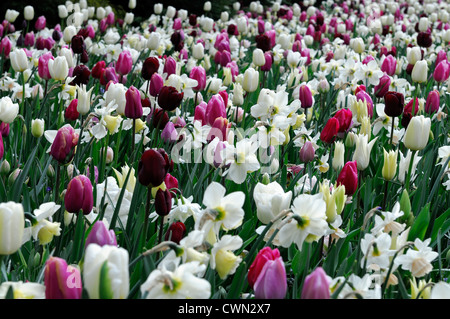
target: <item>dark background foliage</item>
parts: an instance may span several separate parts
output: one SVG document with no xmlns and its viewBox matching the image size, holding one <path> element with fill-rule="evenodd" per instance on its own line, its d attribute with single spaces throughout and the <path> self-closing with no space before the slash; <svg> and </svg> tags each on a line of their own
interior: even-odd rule
<svg viewBox="0 0 450 319">
<path fill-rule="evenodd" d="M 0 6 L 0 22 L 4 19 L 7 8 L 17 10 L 20 14 L 15 22 L 15 27 L 21 29 L 22 21 L 24 21 L 23 10 L 26 5 L 32 5 L 35 11 L 35 15 L 33 23 L 39 16 L 44 15 L 47 21 L 47 26 L 50 28 L 61 22 L 58 16 L 57 6 L 66 2 L 65 0 L 25 0 L 21 1 L 1 1 Z M 152 1 L 140 0 L 136 0 L 136 8 L 132 10 L 135 16 L 135 23 L 148 18 L 153 12 L 153 5 L 156 3 L 162 3 L 165 8 L 170 5 L 178 9 L 186 9 L 189 13 L 200 15 L 204 13 L 203 8 L 205 0 L 176 0 L 168 1 L 158 0 Z M 124 14 L 130 11 L 128 7 L 128 0 L 88 0 L 88 6 L 103 7 L 110 5 L 115 13 L 117 18 L 123 18 Z M 220 13 L 225 10 L 232 12 L 232 5 L 236 0 L 212 0 L 212 10 L 207 14 L 211 17 L 216 19 L 220 17 Z M 247 7 L 251 0 L 240 0 L 241 8 Z M 259 0 L 264 5 L 271 3 L 267 0 Z M 72 3 L 77 3 L 79 0 L 73 0 Z"/>
</svg>

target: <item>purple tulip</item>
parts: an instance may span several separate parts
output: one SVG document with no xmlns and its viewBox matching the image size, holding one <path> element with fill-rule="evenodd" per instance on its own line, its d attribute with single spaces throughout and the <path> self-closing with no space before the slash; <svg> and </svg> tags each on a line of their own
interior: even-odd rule
<svg viewBox="0 0 450 319">
<path fill-rule="evenodd" d="M 329 299 L 330 297 L 329 280 L 323 268 L 317 267 L 310 275 L 306 276 L 305 281 L 303 286 L 301 298 L 304 299 Z"/>
<path fill-rule="evenodd" d="M 89 244 L 93 243 L 97 244 L 101 246 L 108 245 L 117 246 L 117 241 L 116 236 L 114 230 L 108 230 L 103 221 L 98 221 L 96 222 L 95 222 L 89 234 L 86 239 L 85 246 L 86 248 Z"/>
<path fill-rule="evenodd" d="M 45 294 L 46 299 L 81 299 L 82 291 L 82 283 L 80 271 L 77 267 L 68 266 L 66 261 L 64 259 L 57 257 L 50 257 L 46 263 L 44 276 Z"/>
<path fill-rule="evenodd" d="M 264 265 L 255 283 L 254 288 L 255 294 L 255 298 L 260 299 L 282 299 L 285 297 L 287 290 L 287 284 L 285 266 L 281 256 L 274 260 L 268 260 Z"/>
</svg>

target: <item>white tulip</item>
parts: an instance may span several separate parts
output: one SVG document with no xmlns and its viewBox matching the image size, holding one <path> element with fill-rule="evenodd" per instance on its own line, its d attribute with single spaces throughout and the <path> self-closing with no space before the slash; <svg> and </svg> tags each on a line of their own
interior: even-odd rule
<svg viewBox="0 0 450 319">
<path fill-rule="evenodd" d="M 25 222 L 24 219 L 24 210 L 22 204 L 9 201 L 10 202 L 0 203 L 0 255 L 10 255 L 16 252 L 21 247 L 22 243 Z"/>
</svg>

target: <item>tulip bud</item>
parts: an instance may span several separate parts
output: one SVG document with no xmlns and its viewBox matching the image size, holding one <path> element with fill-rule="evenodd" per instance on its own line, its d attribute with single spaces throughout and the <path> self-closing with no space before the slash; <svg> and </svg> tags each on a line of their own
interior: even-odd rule
<svg viewBox="0 0 450 319">
<path fill-rule="evenodd" d="M 109 230 L 107 228 L 104 222 L 99 220 L 100 221 L 95 222 L 90 231 L 89 234 L 86 239 L 85 246 L 86 247 L 90 244 L 94 243 L 100 246 L 109 245 L 117 246 L 117 241 L 115 233 L 113 229 Z"/>
<path fill-rule="evenodd" d="M 255 283 L 257 280 L 265 264 L 270 260 L 275 260 L 280 257 L 280 251 L 276 248 L 272 250 L 270 247 L 267 246 L 259 251 L 249 269 L 247 277 L 250 287 L 253 288 Z"/>
<path fill-rule="evenodd" d="M 331 144 L 339 131 L 339 122 L 337 118 L 331 117 L 327 122 L 320 135 L 320 138 L 324 143 Z"/>
<path fill-rule="evenodd" d="M 404 107 L 404 95 L 401 93 L 392 91 L 388 91 L 384 96 L 385 103 L 385 107 L 384 110 L 385 114 L 391 117 L 397 117 L 401 115 L 403 111 Z"/>
<path fill-rule="evenodd" d="M 431 118 L 426 118 L 422 115 L 412 117 L 405 132 L 404 139 L 404 144 L 408 149 L 412 150 L 416 150 L 416 151 L 424 149 L 428 142 L 429 137 L 430 133 L 431 123 Z"/>
<path fill-rule="evenodd" d="M 300 160 L 305 164 L 310 162 L 314 160 L 315 154 L 315 150 L 311 142 L 307 140 L 300 150 L 299 155 Z"/>
<path fill-rule="evenodd" d="M 411 204 L 408 192 L 406 189 L 404 189 L 401 195 L 399 203 L 400 203 L 400 212 L 401 210 L 404 214 L 405 215 L 401 216 L 401 221 L 404 222 L 408 221 L 409 217 L 411 213 Z"/>
<path fill-rule="evenodd" d="M 309 87 L 305 84 L 304 84 L 300 86 L 299 91 L 299 98 L 301 103 L 301 107 L 305 109 L 308 108 L 312 107 L 312 106 L 314 103 L 314 99 L 312 95 L 312 93 Z"/>
<path fill-rule="evenodd" d="M 0 99 L 0 121 L 8 124 L 13 122 L 17 116 L 19 111 L 19 104 L 15 103 L 14 104 L 9 96 L 6 96 Z"/>
<path fill-rule="evenodd" d="M 301 299 L 330 299 L 330 290 L 329 283 L 330 285 L 330 280 L 326 274 L 322 267 L 317 267 L 313 272 L 306 276 L 303 286 L 302 290 Z"/>
<path fill-rule="evenodd" d="M 253 51 L 252 60 L 253 64 L 259 67 L 263 66 L 266 63 L 263 50 L 257 48 Z"/>
<path fill-rule="evenodd" d="M 393 150 L 389 151 L 389 154 L 385 149 L 384 151 L 384 164 L 382 170 L 382 174 L 383 178 L 387 181 L 389 181 L 393 179 L 396 173 L 397 165 L 397 158 L 398 152 Z"/>
<path fill-rule="evenodd" d="M 83 175 L 78 175 L 71 180 L 68 184 L 64 199 L 65 207 L 68 212 L 77 214 L 81 209 L 84 215 L 87 215 L 91 213 L 93 206 L 93 188 L 90 180 L 87 176 Z"/>
<path fill-rule="evenodd" d="M 338 133 L 343 133 L 348 131 L 352 123 L 352 111 L 349 109 L 340 109 L 333 117 L 337 119 L 339 123 L 339 128 Z"/>
<path fill-rule="evenodd" d="M 38 138 L 42 136 L 44 132 L 44 125 L 45 123 L 43 119 L 33 119 L 31 123 L 31 129 L 32 135 L 36 138 Z"/>
<path fill-rule="evenodd" d="M 90 112 L 91 102 L 91 94 L 94 87 L 93 87 L 88 91 L 86 91 L 86 85 L 81 85 L 81 87 L 77 85 L 77 97 L 78 97 L 77 110 L 81 115 L 85 115 Z"/>
<path fill-rule="evenodd" d="M 161 90 L 164 85 L 164 81 L 162 77 L 158 73 L 154 73 L 151 78 L 150 83 L 149 91 L 150 95 L 154 97 L 158 96 Z"/>
<path fill-rule="evenodd" d="M 428 69 L 428 65 L 426 61 L 424 60 L 419 60 L 421 61 L 417 61 L 413 68 L 411 75 L 413 81 L 419 83 L 423 83 L 427 81 Z"/>
<path fill-rule="evenodd" d="M 5 15 L 5 20 L 6 20 L 11 23 L 14 23 L 20 13 L 18 11 L 11 9 L 7 9 Z"/>
<path fill-rule="evenodd" d="M 132 86 L 127 90 L 125 94 L 126 102 L 124 113 L 126 117 L 130 118 L 135 119 L 141 118 L 143 114 L 143 111 L 141 99 L 141 95 L 139 91 L 136 87 Z"/>
<path fill-rule="evenodd" d="M 22 72 L 28 69 L 28 58 L 24 49 L 20 49 L 16 48 L 15 50 L 10 53 L 10 60 L 12 68 L 17 72 Z"/>
<path fill-rule="evenodd" d="M 24 216 L 24 210 L 22 204 L 10 201 L 6 202 L 0 203 L 0 255 L 10 255 L 16 252 L 21 247 L 24 230 L 25 221 Z"/>
<path fill-rule="evenodd" d="M 254 69 L 255 68 L 250 67 L 245 71 L 243 80 L 242 87 L 246 92 L 255 92 L 259 84 L 259 72 Z"/>
<path fill-rule="evenodd" d="M 72 37 L 71 42 L 71 46 L 72 50 L 75 54 L 79 54 L 83 53 L 83 50 L 85 50 L 86 46 L 84 42 L 84 37 L 81 35 L 76 35 Z"/>
<path fill-rule="evenodd" d="M 133 63 L 132 58 L 130 51 L 126 50 L 125 50 L 120 53 L 117 61 L 115 67 L 116 72 L 120 75 L 123 76 L 127 74 L 131 71 Z"/>
<path fill-rule="evenodd" d="M 382 63 L 381 67 L 381 71 L 385 72 L 387 75 L 392 76 L 394 75 L 397 67 L 397 60 L 390 54 L 386 56 Z"/>
<path fill-rule="evenodd" d="M 198 84 L 194 87 L 193 88 L 194 91 L 201 91 L 205 89 L 206 85 L 206 73 L 205 69 L 201 66 L 195 66 L 197 67 L 193 67 L 189 75 L 190 78 L 196 80 Z"/>
<path fill-rule="evenodd" d="M 82 291 L 82 284 L 80 270 L 75 267 L 67 265 L 67 263 L 64 259 L 57 257 L 51 257 L 46 262 L 44 275 L 45 291 L 45 295 L 46 299 L 81 299 Z"/>
<path fill-rule="evenodd" d="M 92 77 L 96 79 L 100 79 L 101 75 L 103 71 L 106 67 L 106 62 L 102 60 L 98 62 L 97 62 L 93 68 L 92 69 L 91 73 Z"/>
<path fill-rule="evenodd" d="M 364 170 L 368 167 L 370 160 L 370 154 L 374 144 L 378 137 L 377 137 L 369 142 L 368 143 L 369 136 L 365 134 L 358 134 L 356 141 L 356 146 L 355 150 L 353 154 L 353 161 L 356 161 L 358 170 Z"/>
<path fill-rule="evenodd" d="M 431 114 L 436 112 L 439 110 L 440 102 L 440 95 L 439 91 L 435 90 L 433 90 L 429 92 L 424 109 L 427 114 Z"/>
<path fill-rule="evenodd" d="M 358 178 L 357 165 L 356 161 L 352 161 L 354 162 L 347 162 L 342 169 L 339 175 L 338 176 L 336 183 L 339 187 L 339 185 L 344 185 L 345 187 L 345 193 L 347 196 L 351 196 L 356 192 L 358 185 Z"/>
<path fill-rule="evenodd" d="M 165 240 L 169 242 L 169 240 L 178 244 L 179 244 L 181 240 L 184 236 L 186 232 L 186 228 L 183 222 L 178 221 L 171 224 L 168 229 L 165 236 Z"/>
<path fill-rule="evenodd" d="M 145 186 L 151 187 L 155 187 L 161 185 L 170 169 L 171 163 L 166 152 L 162 149 L 149 149 L 144 152 L 140 160 L 138 168 L 138 178 L 140 183 Z"/>
<path fill-rule="evenodd" d="M 158 58 L 154 57 L 148 57 L 144 62 L 142 68 L 142 73 L 141 71 L 142 77 L 146 80 L 150 80 L 153 74 L 157 72 L 158 72 L 159 66 L 159 62 Z"/>
<path fill-rule="evenodd" d="M 156 213 L 160 216 L 165 216 L 169 214 L 171 210 L 172 206 L 172 197 L 169 190 L 166 188 L 165 190 L 159 189 L 157 190 L 155 198 L 155 209 Z"/>
<path fill-rule="evenodd" d="M 39 31 L 44 29 L 46 26 L 46 20 L 45 16 L 39 16 L 36 21 L 35 24 L 35 29 Z"/>
<path fill-rule="evenodd" d="M 71 161 L 73 157 L 75 152 L 75 148 L 78 142 L 78 135 L 75 131 L 72 126 L 66 125 L 59 129 L 53 142 L 50 150 L 50 154 L 61 164 L 66 164 Z"/>
<path fill-rule="evenodd" d="M 49 72 L 52 78 L 53 79 L 59 81 L 64 81 L 68 75 L 69 73 L 69 67 L 67 61 L 67 59 L 63 56 L 59 56 L 57 57 L 48 61 L 48 66 Z"/>
<path fill-rule="evenodd" d="M 435 81 L 441 83 L 447 81 L 450 75 L 450 64 L 447 60 L 443 60 L 438 63 L 433 73 L 433 77 Z"/>
<path fill-rule="evenodd" d="M 255 297 L 257 299 L 282 299 L 285 297 L 287 290 L 287 284 L 285 266 L 281 256 L 273 260 L 267 260 L 261 270 L 254 285 Z"/>
<path fill-rule="evenodd" d="M 160 91 L 158 97 L 158 105 L 163 109 L 167 111 L 173 111 L 178 107 L 179 107 L 182 101 L 184 95 L 184 91 L 179 93 L 175 87 L 171 86 L 163 86 Z"/>
<path fill-rule="evenodd" d="M 345 147 L 343 143 L 339 141 L 336 141 L 335 144 L 334 155 L 332 161 L 332 166 L 335 171 L 341 170 L 344 165 L 344 161 Z"/>
<path fill-rule="evenodd" d="M 124 299 L 128 296 L 130 283 L 129 278 L 129 258 L 128 251 L 123 248 L 110 245 L 100 246 L 94 243 L 88 245 L 85 252 L 83 268 L 83 283 L 90 299 Z"/>
<path fill-rule="evenodd" d="M 389 90 L 389 89 L 391 82 L 391 78 L 386 74 L 384 74 L 380 79 L 379 84 L 374 87 L 375 96 L 378 97 L 384 97 L 384 96 Z"/>
<path fill-rule="evenodd" d="M 34 10 L 33 6 L 30 5 L 26 5 L 24 9 L 24 19 L 28 21 L 33 20 L 34 16 Z"/>
<path fill-rule="evenodd" d="M 11 168 L 9 162 L 5 159 L 4 159 L 1 164 L 0 167 L 0 173 L 1 175 L 5 175 L 9 173 Z"/>
</svg>

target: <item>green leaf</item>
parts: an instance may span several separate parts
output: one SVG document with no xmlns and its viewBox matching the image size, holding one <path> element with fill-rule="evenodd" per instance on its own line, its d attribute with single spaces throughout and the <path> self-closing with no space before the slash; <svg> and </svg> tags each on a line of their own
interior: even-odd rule
<svg viewBox="0 0 450 319">
<path fill-rule="evenodd" d="M 438 217 L 434 222 L 433 228 L 431 234 L 431 242 L 434 242 L 437 238 L 437 236 L 440 229 L 443 235 L 444 234 L 448 231 L 445 226 L 449 227 L 450 225 L 450 218 L 449 220 L 450 213 L 450 209 L 448 209 L 448 210 Z"/>
<path fill-rule="evenodd" d="M 430 221 L 430 203 L 427 204 L 427 205 L 423 207 L 412 226 L 408 236 L 408 241 L 413 241 L 417 238 L 421 239 L 419 240 L 424 240 L 425 235 Z"/>
<path fill-rule="evenodd" d="M 99 290 L 99 298 L 102 299 L 113 299 L 113 293 L 111 285 L 111 281 L 108 275 L 108 261 L 105 261 L 102 266 L 100 271 Z"/>
</svg>

